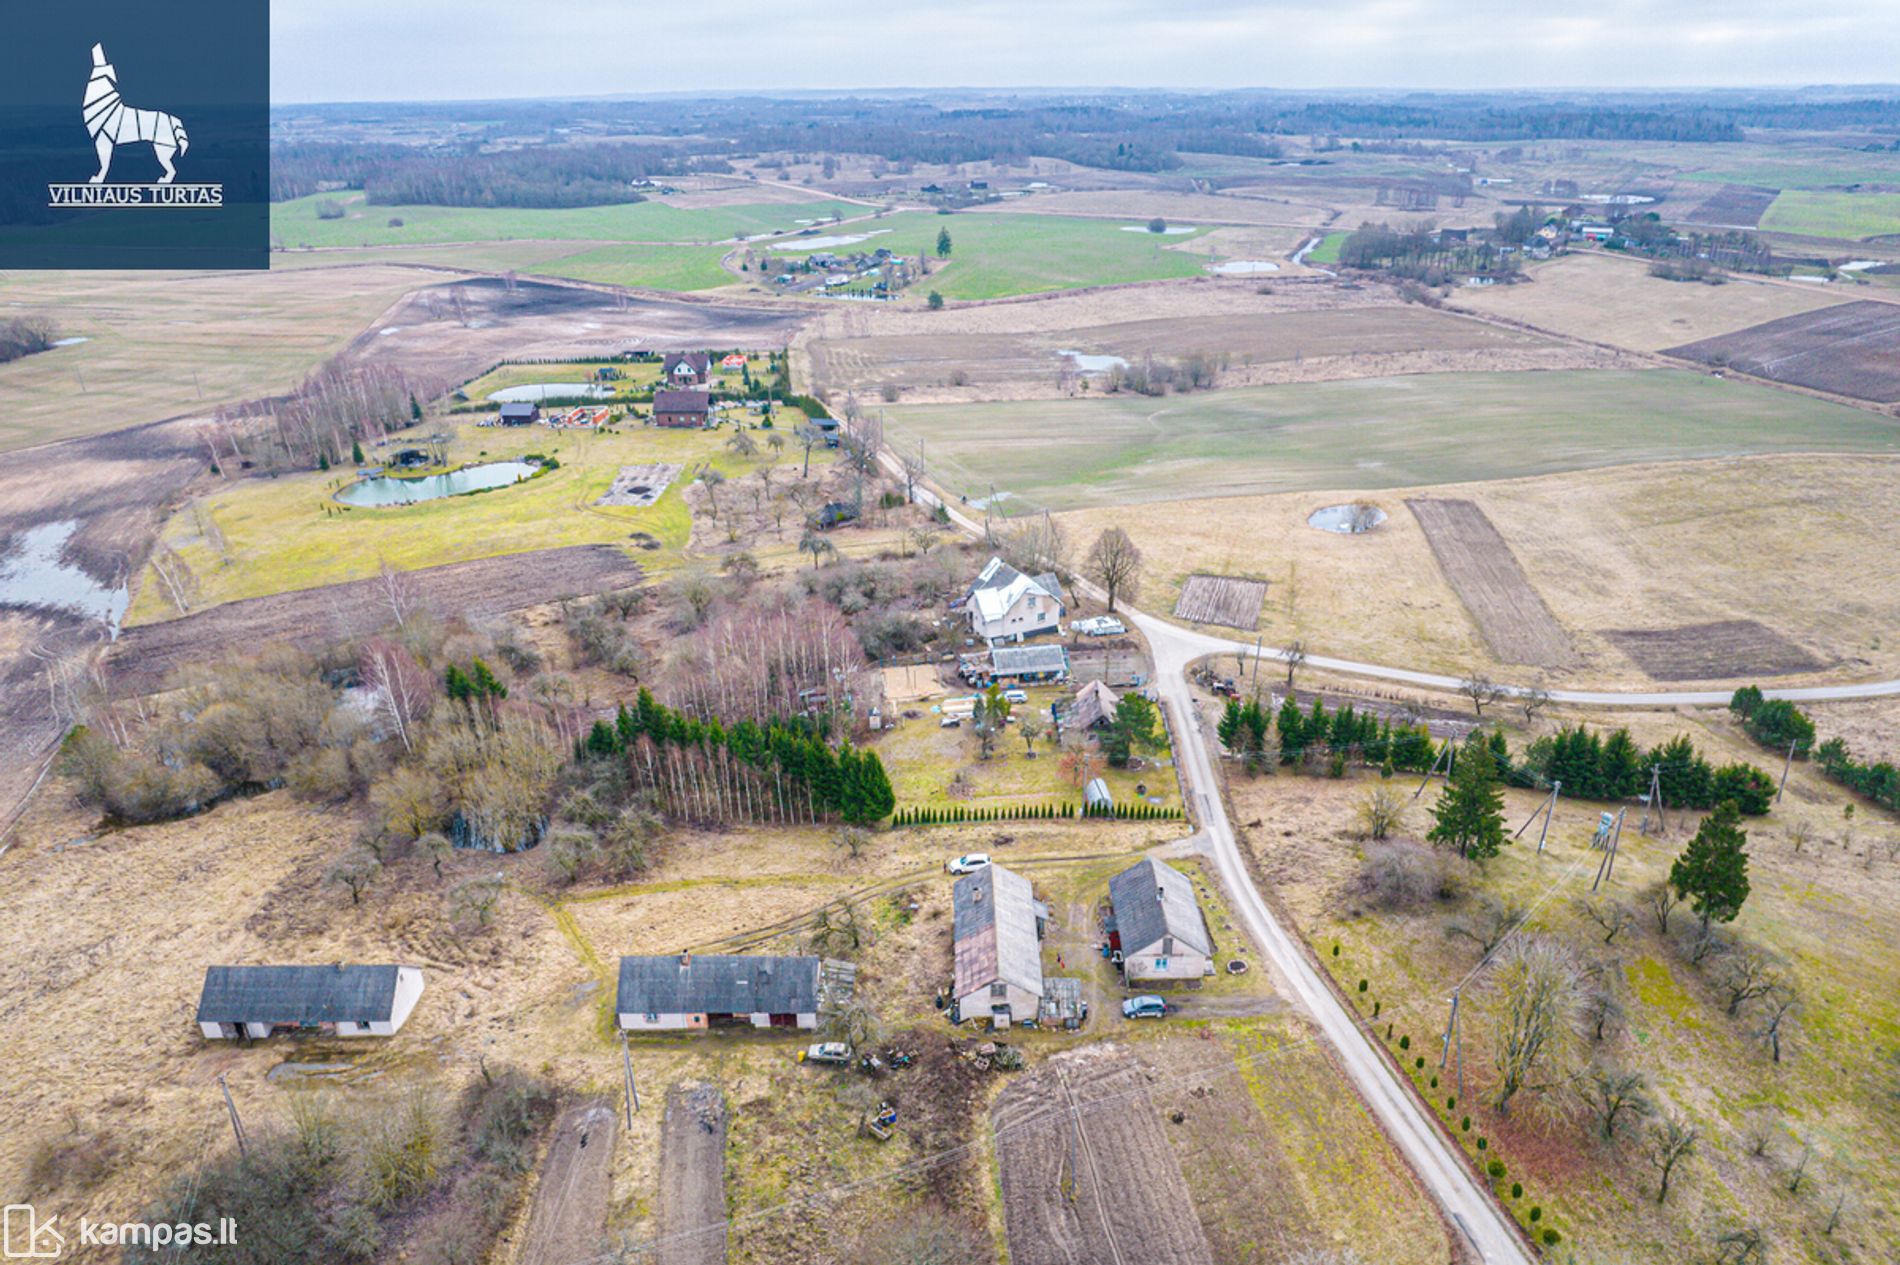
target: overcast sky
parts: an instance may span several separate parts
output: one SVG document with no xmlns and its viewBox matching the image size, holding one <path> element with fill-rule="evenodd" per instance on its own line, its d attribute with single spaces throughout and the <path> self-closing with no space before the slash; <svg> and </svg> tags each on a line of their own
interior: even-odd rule
<svg viewBox="0 0 1900 1265">
<path fill-rule="evenodd" d="M 1891 0 L 1405 0 L 828 0 L 808 5 L 775 0 L 331 0 L 272 0 L 273 98 L 281 102 L 564 96 L 638 92 L 970 86 L 1551 88 L 1888 83 L 1900 79 L 1900 5 Z"/>
</svg>

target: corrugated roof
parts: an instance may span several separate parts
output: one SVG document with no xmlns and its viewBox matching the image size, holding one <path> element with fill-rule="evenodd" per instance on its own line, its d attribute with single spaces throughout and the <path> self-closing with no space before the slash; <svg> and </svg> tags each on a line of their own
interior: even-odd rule
<svg viewBox="0 0 1900 1265">
<path fill-rule="evenodd" d="M 994 864 L 958 879 L 953 888 L 953 932 L 955 951 L 955 996 L 962 997 L 1000 980 L 1042 995 L 1041 944 L 1036 929 L 1037 909 L 1030 880 Z"/>
<path fill-rule="evenodd" d="M 991 652 L 992 675 L 1009 676 L 1048 673 L 1066 673 L 1070 666 L 1066 648 L 1060 645 L 1034 645 L 995 648 Z"/>
<path fill-rule="evenodd" d="M 618 1013 L 700 1014 L 815 1013 L 819 1007 L 819 957 L 813 956 L 733 955 L 694 955 L 621 957 L 616 1005 Z"/>
<path fill-rule="evenodd" d="M 197 1019 L 200 1023 L 251 1023 L 276 1025 L 385 1022 L 392 1018 L 398 971 L 395 965 L 335 965 L 323 966 L 214 966 L 207 968 Z"/>
<path fill-rule="evenodd" d="M 1109 888 L 1120 945 L 1126 953 L 1142 950 L 1171 935 L 1178 946 L 1211 956 L 1211 940 L 1189 878 L 1171 866 L 1146 858 L 1110 879 Z"/>
</svg>

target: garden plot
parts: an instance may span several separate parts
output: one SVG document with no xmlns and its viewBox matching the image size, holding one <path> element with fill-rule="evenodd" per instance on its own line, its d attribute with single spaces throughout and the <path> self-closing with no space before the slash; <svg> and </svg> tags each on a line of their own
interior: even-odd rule
<svg viewBox="0 0 1900 1265">
<path fill-rule="evenodd" d="M 1482 508 L 1471 501 L 1413 498 L 1406 501 L 1425 532 L 1441 570 L 1466 607 L 1495 656 L 1502 662 L 1553 668 L 1568 666 L 1575 658 L 1573 645 Z"/>
<path fill-rule="evenodd" d="M 1034 1072 L 1015 1079 L 1000 1096 L 992 1112 L 1010 1257 L 1014 1265 L 1075 1265 L 1080 1262 L 1119 1261 L 1159 1265 L 1212 1265 L 1212 1254 L 1140 1067 L 1121 1045 L 1102 1043 L 1053 1057 Z"/>
<path fill-rule="evenodd" d="M 1709 226 L 1752 229 L 1758 226 L 1760 219 L 1779 194 L 1779 190 L 1740 185 L 1726 185 L 1684 218 L 1691 223 Z"/>
<path fill-rule="evenodd" d="M 1900 401 L 1900 307 L 1881 301 L 1865 300 L 1774 320 L 1726 335 L 1668 349 L 1668 354 L 1718 366 L 1728 366 L 1758 377 L 1881 403 Z"/>
<path fill-rule="evenodd" d="M 544 1161 L 519 1261 L 520 1265 L 564 1265 L 599 1251 L 604 1239 L 619 1118 L 611 1106 L 599 1099 L 576 1105 L 563 1113 L 556 1127 L 555 1138 Z"/>
<path fill-rule="evenodd" d="M 681 473 L 683 467 L 677 464 L 660 463 L 622 466 L 608 490 L 594 504 L 642 508 L 652 506 Z"/>
<path fill-rule="evenodd" d="M 661 1144 L 661 1170 L 658 1196 L 660 1234 L 654 1258 L 659 1265 L 722 1265 L 726 1258 L 725 1146 L 729 1116 L 723 1094 L 714 1086 L 705 1083 L 675 1085 L 668 1091 Z"/>
<path fill-rule="evenodd" d="M 1793 675 L 1819 671 L 1828 666 L 1793 641 L 1755 620 L 1731 620 L 1666 629 L 1608 631 L 1604 634 L 1651 678 L 1661 681 L 1696 681 Z"/>
<path fill-rule="evenodd" d="M 282 642 L 311 646 L 345 639 L 395 623 L 390 587 L 380 577 L 232 602 L 187 616 L 126 630 L 114 645 L 110 666 L 117 679 L 138 689 L 159 688 L 175 670 L 194 663 L 211 663 Z M 432 609 L 470 619 L 638 585 L 644 573 L 616 546 L 592 545 L 550 549 L 403 572 L 395 584 L 396 600 L 410 609 Z"/>
<path fill-rule="evenodd" d="M 1266 581 L 1211 575 L 1196 574 L 1188 577 L 1183 584 L 1174 612 L 1176 618 L 1196 623 L 1211 623 L 1244 630 L 1256 630 L 1268 586 Z"/>
</svg>

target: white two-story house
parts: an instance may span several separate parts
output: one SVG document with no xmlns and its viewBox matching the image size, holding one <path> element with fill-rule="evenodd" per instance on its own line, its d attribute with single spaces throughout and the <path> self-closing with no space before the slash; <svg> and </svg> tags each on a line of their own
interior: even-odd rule
<svg viewBox="0 0 1900 1265">
<path fill-rule="evenodd" d="M 1066 612 L 1060 585 L 1053 573 L 1030 577 L 994 556 L 979 574 L 963 601 L 973 635 L 992 643 L 1055 631 Z"/>
</svg>

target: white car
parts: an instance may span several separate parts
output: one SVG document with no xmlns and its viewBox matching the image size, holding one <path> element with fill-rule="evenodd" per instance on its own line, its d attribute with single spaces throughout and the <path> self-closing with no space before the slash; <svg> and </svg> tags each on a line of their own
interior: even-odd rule
<svg viewBox="0 0 1900 1265">
<path fill-rule="evenodd" d="M 850 1062 L 852 1051 L 849 1044 L 841 1042 L 828 1042 L 810 1045 L 803 1055 L 803 1060 L 808 1062 L 837 1065 L 844 1065 Z"/>
<path fill-rule="evenodd" d="M 1012 704 L 1026 704 L 1029 700 L 1026 692 L 1020 689 L 1012 688 L 1004 691 L 1003 697 Z"/>
<path fill-rule="evenodd" d="M 1120 635 L 1126 633 L 1126 626 L 1118 619 L 1111 616 L 1100 616 L 1075 621 L 1073 626 L 1076 632 L 1090 636 L 1103 636 Z"/>
<path fill-rule="evenodd" d="M 991 864 L 989 855 L 982 853 L 960 855 L 946 863 L 946 871 L 956 875 L 970 874 Z"/>
</svg>

